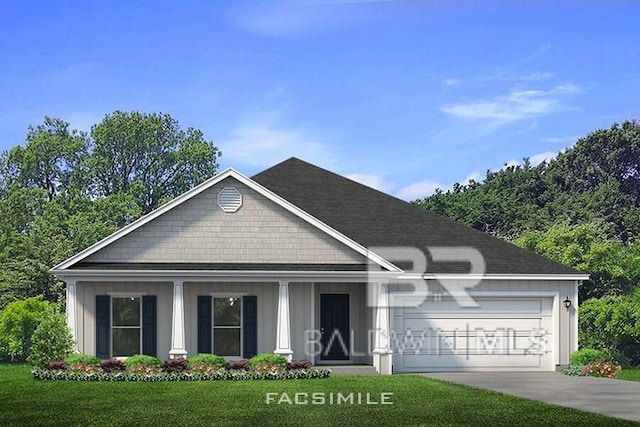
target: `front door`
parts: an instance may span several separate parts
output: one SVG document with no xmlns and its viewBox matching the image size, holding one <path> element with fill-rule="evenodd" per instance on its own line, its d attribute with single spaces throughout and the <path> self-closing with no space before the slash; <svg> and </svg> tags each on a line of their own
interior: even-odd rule
<svg viewBox="0 0 640 427">
<path fill-rule="evenodd" d="M 322 350 L 320 358 L 325 361 L 337 361 L 349 359 L 350 339 L 350 308 L 349 310 L 350 302 L 349 294 L 321 294 L 320 305 L 321 340 Z"/>
</svg>

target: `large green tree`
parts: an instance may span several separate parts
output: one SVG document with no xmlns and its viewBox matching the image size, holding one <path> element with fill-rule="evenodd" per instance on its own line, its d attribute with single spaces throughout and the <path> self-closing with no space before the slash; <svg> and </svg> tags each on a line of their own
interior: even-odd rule
<svg viewBox="0 0 640 427">
<path fill-rule="evenodd" d="M 161 203 L 182 193 L 213 175 L 218 167 L 217 159 L 220 154 L 212 142 L 205 139 L 201 131 L 193 128 L 181 129 L 178 122 L 167 114 L 128 112 L 117 111 L 104 117 L 101 123 L 94 126 L 91 131 L 93 142 L 92 152 L 87 161 L 87 167 L 95 193 L 100 196 L 125 192 L 133 195 L 145 213 L 157 208 Z"/>
</svg>

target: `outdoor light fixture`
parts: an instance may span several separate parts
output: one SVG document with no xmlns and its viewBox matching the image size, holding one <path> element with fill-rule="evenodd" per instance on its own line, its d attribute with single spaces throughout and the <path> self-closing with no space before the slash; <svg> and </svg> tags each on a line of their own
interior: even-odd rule
<svg viewBox="0 0 640 427">
<path fill-rule="evenodd" d="M 572 304 L 571 300 L 567 296 L 563 302 L 564 305 L 567 310 L 572 306 Z"/>
</svg>

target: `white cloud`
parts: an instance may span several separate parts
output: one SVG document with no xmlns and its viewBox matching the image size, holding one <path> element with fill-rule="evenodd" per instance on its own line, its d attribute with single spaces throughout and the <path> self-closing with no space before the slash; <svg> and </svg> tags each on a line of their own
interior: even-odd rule
<svg viewBox="0 0 640 427">
<path fill-rule="evenodd" d="M 445 79 L 441 82 L 446 86 L 455 87 L 462 85 L 462 80 L 458 78 L 452 77 L 450 77 Z"/>
<path fill-rule="evenodd" d="M 530 156 L 529 159 L 530 163 L 534 166 L 536 166 L 542 163 L 543 162 L 547 162 L 551 160 L 557 156 L 558 154 L 557 152 L 549 151 L 540 153 Z"/>
<path fill-rule="evenodd" d="M 551 137 L 545 138 L 541 141 L 555 144 L 564 144 L 566 145 L 574 143 L 579 138 L 575 136 L 569 136 L 567 137 Z"/>
<path fill-rule="evenodd" d="M 465 185 L 469 184 L 471 180 L 478 182 L 482 181 L 484 179 L 484 175 L 479 172 L 475 171 L 468 175 L 461 183 L 461 184 Z"/>
<path fill-rule="evenodd" d="M 431 195 L 435 193 L 436 189 L 440 188 L 444 190 L 448 187 L 436 181 L 427 180 L 423 180 L 409 185 L 400 189 L 396 194 L 399 198 L 406 200 L 413 200 Z"/>
<path fill-rule="evenodd" d="M 567 97 L 581 92 L 581 87 L 569 82 L 557 85 L 547 90 L 514 90 L 505 95 L 485 100 L 481 100 L 459 103 L 443 107 L 442 111 L 450 115 L 464 119 L 479 120 L 490 120 L 503 123 L 534 117 L 568 109 L 562 102 Z"/>
<path fill-rule="evenodd" d="M 391 183 L 386 182 L 381 176 L 373 174 L 363 174 L 356 173 L 345 175 L 346 177 L 362 184 L 373 188 L 386 193 L 390 193 L 395 186 Z"/>
<path fill-rule="evenodd" d="M 267 118 L 253 119 L 236 125 L 229 133 L 227 137 L 220 140 L 219 144 L 225 160 L 232 164 L 241 163 L 253 166 L 265 167 L 273 165 L 290 157 L 295 156 L 307 161 L 326 167 L 334 164 L 334 158 L 324 142 L 315 137 L 306 129 L 302 127 L 290 127 L 278 125 L 273 114 L 266 114 Z"/>
</svg>

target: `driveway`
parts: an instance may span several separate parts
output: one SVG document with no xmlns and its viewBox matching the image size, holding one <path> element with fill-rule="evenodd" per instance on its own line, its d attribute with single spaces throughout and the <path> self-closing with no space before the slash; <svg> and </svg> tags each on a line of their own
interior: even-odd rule
<svg viewBox="0 0 640 427">
<path fill-rule="evenodd" d="M 582 410 L 635 421 L 640 421 L 640 382 L 588 377 L 581 377 L 569 376 L 556 372 L 523 373 L 505 372 L 480 373 L 476 372 L 423 373 L 423 375 L 431 378 L 509 394 L 521 397 Z"/>
</svg>

